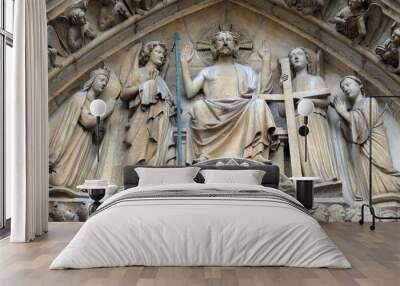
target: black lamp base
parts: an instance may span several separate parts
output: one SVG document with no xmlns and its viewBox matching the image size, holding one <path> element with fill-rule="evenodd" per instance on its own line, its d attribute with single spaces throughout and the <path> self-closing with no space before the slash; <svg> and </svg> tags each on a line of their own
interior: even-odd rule
<svg viewBox="0 0 400 286">
<path fill-rule="evenodd" d="M 313 206 L 313 181 L 311 180 L 297 180 L 296 183 L 296 199 L 301 202 L 306 209 L 311 210 Z"/>
<path fill-rule="evenodd" d="M 106 189 L 88 189 L 88 193 L 89 197 L 94 201 L 89 205 L 88 212 L 89 210 L 89 216 L 97 210 L 97 209 L 101 204 L 100 200 L 105 196 Z"/>
</svg>

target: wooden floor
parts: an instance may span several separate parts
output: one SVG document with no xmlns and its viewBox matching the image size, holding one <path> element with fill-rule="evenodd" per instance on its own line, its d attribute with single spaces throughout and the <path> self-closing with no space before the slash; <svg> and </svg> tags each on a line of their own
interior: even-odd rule
<svg viewBox="0 0 400 286">
<path fill-rule="evenodd" d="M 358 224 L 344 223 L 325 224 L 323 227 L 344 253 L 352 264 L 353 268 L 349 270 L 331 269 L 309 269 L 278 267 L 139 267 L 109 268 L 82 270 L 48 270 L 49 264 L 68 242 L 80 227 L 81 223 L 50 223 L 50 231 L 46 236 L 30 244 L 10 244 L 7 238 L 0 241 L 0 286 L 35 285 L 69 286 L 106 285 L 128 285 L 145 286 L 164 285 L 168 286 L 191 285 L 217 285 L 236 286 L 287 285 L 291 286 L 312 285 L 380 285 L 385 286 L 400 285 L 400 223 L 379 223 L 375 232 L 369 230 L 368 225 L 360 226 Z"/>
</svg>

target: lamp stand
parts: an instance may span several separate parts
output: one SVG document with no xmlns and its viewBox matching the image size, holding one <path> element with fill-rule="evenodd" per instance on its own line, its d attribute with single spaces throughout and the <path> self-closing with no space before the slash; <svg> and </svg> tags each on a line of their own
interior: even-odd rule
<svg viewBox="0 0 400 286">
<path fill-rule="evenodd" d="M 372 196 L 372 186 L 373 188 L 372 182 L 373 184 L 372 177 L 372 150 L 373 152 L 372 143 L 372 98 L 373 97 L 369 96 L 369 137 L 368 139 L 370 144 L 369 149 L 369 200 L 368 204 L 363 204 L 361 207 L 361 217 L 358 224 L 363 225 L 364 223 L 364 209 L 368 207 L 372 216 L 372 225 L 370 225 L 370 230 L 375 230 L 376 220 L 376 219 L 387 220 L 391 219 L 392 220 L 399 220 L 400 218 L 400 217 L 387 217 L 377 216 L 373 205 Z M 390 96 L 384 96 L 387 97 L 392 97 Z"/>
<path fill-rule="evenodd" d="M 301 136 L 305 137 L 305 144 L 304 148 L 305 156 L 305 162 L 307 162 L 308 154 L 307 137 L 308 133 L 309 135 L 308 120 L 308 116 L 304 116 L 304 125 L 300 127 L 298 131 Z"/>
<path fill-rule="evenodd" d="M 99 139 L 100 125 L 100 116 L 96 116 L 96 137 L 97 153 L 97 161 L 99 165 L 99 161 L 100 145 Z"/>
</svg>

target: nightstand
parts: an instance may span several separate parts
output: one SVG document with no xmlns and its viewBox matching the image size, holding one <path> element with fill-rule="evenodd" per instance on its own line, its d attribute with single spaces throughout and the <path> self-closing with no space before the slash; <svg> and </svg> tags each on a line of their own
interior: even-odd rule
<svg viewBox="0 0 400 286">
<path fill-rule="evenodd" d="M 291 177 L 290 179 L 296 182 L 296 199 L 301 203 L 302 203 L 305 208 L 309 210 L 312 209 L 313 205 L 313 185 L 314 181 L 319 180 L 321 179 L 318 177 Z"/>
</svg>

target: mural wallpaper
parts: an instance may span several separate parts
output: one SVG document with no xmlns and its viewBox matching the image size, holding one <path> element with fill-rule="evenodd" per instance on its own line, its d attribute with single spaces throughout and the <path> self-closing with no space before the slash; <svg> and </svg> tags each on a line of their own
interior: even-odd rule
<svg viewBox="0 0 400 286">
<path fill-rule="evenodd" d="M 281 170 L 281 190 L 293 194 L 294 186 L 288 178 L 292 176 L 314 176 L 320 178 L 315 187 L 315 201 L 312 213 L 319 221 L 359 221 L 361 204 L 368 199 L 369 158 L 372 147 L 373 183 L 373 199 L 377 204 L 377 215 L 400 215 L 400 151 L 397 143 L 400 136 L 400 98 L 395 97 L 400 89 L 399 65 L 400 47 L 400 6 L 394 1 L 369 1 L 365 0 L 333 1 L 324 0 L 304 1 L 273 0 L 267 1 L 175 0 L 48 0 L 49 112 L 50 136 L 49 140 L 50 204 L 50 219 L 56 221 L 83 221 L 87 218 L 88 194 L 75 188 L 89 178 L 104 178 L 118 186 L 108 190 L 107 195 L 122 191 L 122 166 L 134 164 L 176 165 L 178 149 L 182 147 L 184 160 L 187 165 L 236 158 L 243 158 L 266 164 L 277 164 Z M 308 160 L 304 156 L 304 138 L 297 133 L 304 120 L 297 112 L 297 104 L 301 98 L 311 99 L 315 107 L 309 119 Z M 176 112 L 176 66 L 181 67 L 183 145 L 178 147 Z M 106 114 L 100 118 L 100 131 L 96 133 L 96 118 L 90 113 L 89 104 L 98 97 L 107 103 Z M 176 63 L 174 40 L 176 31 L 180 37 L 180 60 Z M 370 109 L 368 96 L 374 96 Z M 97 146 L 100 150 L 97 161 Z"/>
</svg>

